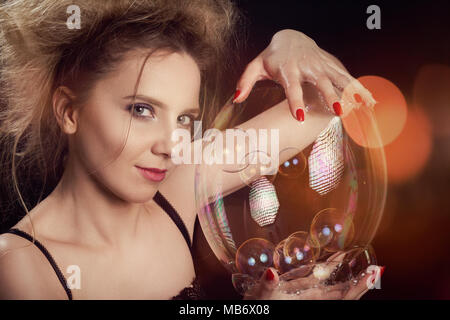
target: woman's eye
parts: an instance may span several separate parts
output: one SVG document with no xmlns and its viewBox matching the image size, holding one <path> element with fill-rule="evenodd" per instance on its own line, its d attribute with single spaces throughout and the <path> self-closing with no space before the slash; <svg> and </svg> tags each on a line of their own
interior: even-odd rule
<svg viewBox="0 0 450 320">
<path fill-rule="evenodd" d="M 155 113 L 153 107 L 149 105 L 143 104 L 133 104 L 135 105 L 130 105 L 128 109 L 133 111 L 133 115 L 139 117 L 145 118 L 148 117 L 152 117 L 152 119 L 155 115 Z"/>
<path fill-rule="evenodd" d="M 177 120 L 180 125 L 187 126 L 191 126 L 193 121 L 193 118 L 191 116 L 187 115 L 180 115 L 182 116 L 178 116 Z"/>
</svg>

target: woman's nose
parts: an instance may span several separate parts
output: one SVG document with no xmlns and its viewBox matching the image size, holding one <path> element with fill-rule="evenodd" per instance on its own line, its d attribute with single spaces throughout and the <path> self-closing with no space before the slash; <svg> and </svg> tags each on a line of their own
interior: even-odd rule
<svg viewBox="0 0 450 320">
<path fill-rule="evenodd" d="M 152 146 L 152 153 L 156 155 L 162 156 L 165 158 L 170 158 L 171 154 L 171 150 L 167 147 L 166 143 L 162 142 L 159 141 Z"/>
<path fill-rule="evenodd" d="M 155 135 L 155 139 L 153 144 L 152 145 L 151 150 L 153 154 L 162 156 L 165 158 L 171 158 L 172 150 L 175 144 L 176 143 L 171 140 L 173 130 L 176 130 L 176 127 L 165 126 L 165 127 L 158 130 L 158 131 Z"/>
</svg>

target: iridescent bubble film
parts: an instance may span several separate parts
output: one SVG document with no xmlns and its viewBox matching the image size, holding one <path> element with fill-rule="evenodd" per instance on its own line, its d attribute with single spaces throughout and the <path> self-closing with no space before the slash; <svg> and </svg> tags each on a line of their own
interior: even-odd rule
<svg viewBox="0 0 450 320">
<path fill-rule="evenodd" d="M 286 131 L 280 130 L 280 141 L 291 141 L 289 145 L 283 144 L 274 149 L 273 140 L 263 143 L 252 138 L 259 136 L 270 138 L 270 131 L 262 135 L 257 134 L 261 128 L 255 128 L 255 132 L 249 132 L 250 127 L 241 126 L 260 113 L 269 112 L 271 107 L 285 100 L 283 88 L 277 85 L 260 83 L 252 92 L 243 104 L 227 104 L 214 123 L 223 135 L 225 153 L 241 151 L 238 155 L 231 155 L 230 159 L 240 159 L 239 163 L 210 164 L 204 162 L 196 165 L 195 176 L 196 205 L 201 227 L 213 252 L 232 275 L 233 284 L 238 292 L 243 294 L 260 281 L 260 277 L 268 267 L 276 268 L 281 282 L 280 287 L 290 294 L 298 294 L 312 286 L 325 287 L 339 282 L 346 291 L 359 280 L 369 264 L 376 264 L 375 254 L 371 244 L 382 217 L 386 196 L 387 176 L 383 144 L 364 143 L 360 140 L 369 137 L 371 142 L 380 135 L 371 110 L 360 112 L 349 112 L 344 119 L 331 113 L 314 86 L 304 85 L 304 96 L 308 109 L 305 115 L 305 124 L 292 123 L 314 133 L 313 139 L 303 142 L 309 132 L 283 135 Z M 243 138 L 234 144 L 227 145 L 226 129 L 236 129 Z M 359 133 L 357 143 L 347 132 L 342 121 L 351 121 L 353 128 L 357 128 Z M 322 127 L 307 127 L 307 119 L 321 119 Z M 267 127 L 273 129 L 277 127 L 268 117 Z"/>
</svg>

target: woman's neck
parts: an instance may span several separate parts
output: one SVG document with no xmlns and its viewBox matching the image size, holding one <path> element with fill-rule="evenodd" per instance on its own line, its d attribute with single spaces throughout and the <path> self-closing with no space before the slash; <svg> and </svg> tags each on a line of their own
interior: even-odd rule
<svg viewBox="0 0 450 320">
<path fill-rule="evenodd" d="M 60 209 L 61 219 L 70 227 L 65 229 L 73 230 L 72 236 L 83 241 L 88 241 L 89 245 L 95 244 L 117 248 L 126 247 L 134 240 L 139 233 L 141 222 L 148 213 L 144 205 L 126 202 L 111 193 L 106 187 L 99 184 L 95 176 L 89 175 L 83 167 L 75 161 L 69 160 L 63 175 L 52 195 L 57 205 Z"/>
</svg>

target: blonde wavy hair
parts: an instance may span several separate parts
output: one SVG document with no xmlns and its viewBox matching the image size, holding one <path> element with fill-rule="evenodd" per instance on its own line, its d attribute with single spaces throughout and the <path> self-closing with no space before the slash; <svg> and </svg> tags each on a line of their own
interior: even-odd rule
<svg viewBox="0 0 450 320">
<path fill-rule="evenodd" d="M 41 182 L 42 186 L 37 204 L 45 192 L 54 188 L 61 177 L 68 150 L 67 137 L 61 130 L 53 113 L 52 98 L 54 91 L 61 85 L 69 87 L 76 93 L 76 103 L 82 105 L 96 81 L 114 68 L 128 50 L 138 48 L 148 49 L 153 52 L 158 49 L 168 49 L 172 52 L 186 52 L 192 56 L 200 68 L 202 79 L 200 102 L 205 128 L 211 122 L 216 112 L 230 92 L 225 92 L 223 80 L 233 73 L 232 67 L 238 62 L 236 53 L 240 48 L 237 35 L 237 26 L 244 20 L 233 3 L 226 0 L 12 0 L 0 3 L 0 134 L 2 187 L 14 204 L 17 200 L 28 215 L 28 206 L 34 201 L 22 197 L 21 188 L 28 189 L 26 194 L 37 195 L 32 183 Z M 80 7 L 81 29 L 69 29 L 66 23 L 69 16 L 66 9 L 73 4 Z M 1 209 L 4 214 L 9 208 L 3 203 Z"/>
</svg>

